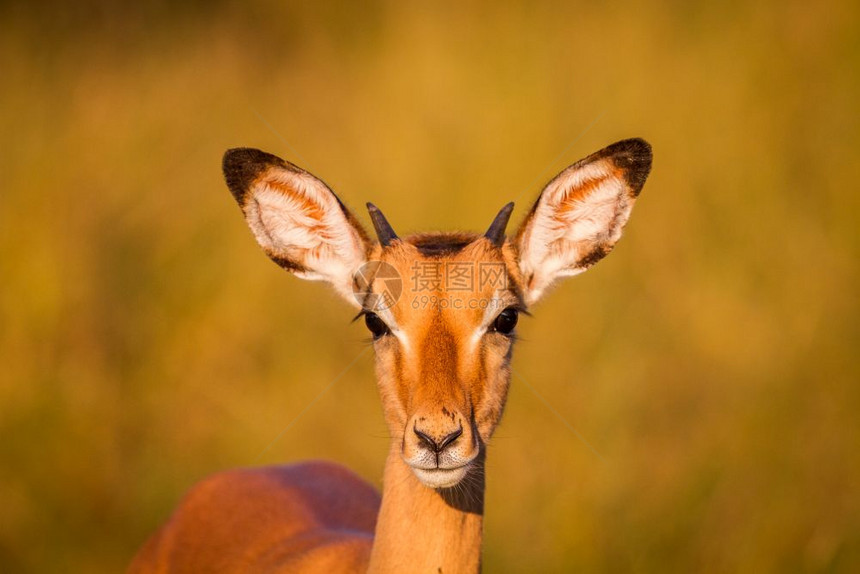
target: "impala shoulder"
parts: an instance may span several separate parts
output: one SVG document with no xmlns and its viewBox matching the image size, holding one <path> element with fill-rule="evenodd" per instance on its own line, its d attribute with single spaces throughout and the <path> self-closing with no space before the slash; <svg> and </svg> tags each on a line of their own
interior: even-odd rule
<svg viewBox="0 0 860 574">
<path fill-rule="evenodd" d="M 344 466 L 327 461 L 318 460 L 270 468 L 271 473 L 270 478 L 287 484 L 298 492 L 320 523 L 333 528 L 353 529 L 362 531 L 373 530 L 381 500 L 379 492 L 370 484 L 355 473 Z"/>
<path fill-rule="evenodd" d="M 262 467 L 239 468 L 218 472 L 203 479 L 190 490 L 186 498 L 205 498 L 222 496 L 226 494 L 251 494 L 258 496 L 267 492 L 276 492 L 286 495 L 292 492 L 303 492 L 312 491 L 337 493 L 343 491 L 348 491 L 354 494 L 359 493 L 370 497 L 379 496 L 374 487 L 346 467 L 331 462 L 319 460 L 287 465 L 277 465 Z"/>
</svg>

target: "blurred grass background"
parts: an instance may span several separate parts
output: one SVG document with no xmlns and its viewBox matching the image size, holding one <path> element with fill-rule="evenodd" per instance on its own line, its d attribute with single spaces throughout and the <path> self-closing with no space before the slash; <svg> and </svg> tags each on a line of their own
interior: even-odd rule
<svg viewBox="0 0 860 574">
<path fill-rule="evenodd" d="M 860 59 L 857 4 L 850 1 L 694 4 L 684 2 L 444 4 L 380 2 L 349 5 L 266 2 L 153 2 L 140 5 L 87 1 L 0 4 L 0 366 L 0 572 L 118 572 L 193 482 L 223 468 L 321 457 L 340 461 L 378 485 L 387 445 L 368 352 L 267 451 L 266 446 L 365 348 L 366 332 L 330 291 L 284 274 L 259 251 L 221 179 L 220 156 L 227 147 L 256 146 L 287 158 L 323 177 L 366 222 L 363 201 L 378 203 L 398 230 L 484 228 L 502 203 L 517 197 L 520 217 L 548 178 L 568 164 L 620 138 L 642 136 L 655 147 L 654 169 L 619 248 L 597 268 L 560 286 L 523 324 L 514 367 L 604 458 L 601 462 L 527 387 L 514 381 L 505 419 L 490 452 L 485 557 L 486 572 L 848 572 L 860 569 L 860 369 L 858 365 L 858 222 Z"/>
</svg>

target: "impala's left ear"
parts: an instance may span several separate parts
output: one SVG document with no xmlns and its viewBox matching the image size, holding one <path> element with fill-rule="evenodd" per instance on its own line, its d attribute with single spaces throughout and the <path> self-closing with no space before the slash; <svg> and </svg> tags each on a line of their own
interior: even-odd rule
<svg viewBox="0 0 860 574">
<path fill-rule="evenodd" d="M 288 271 L 303 279 L 328 281 L 353 307 L 359 305 L 352 292 L 355 271 L 365 262 L 371 243 L 362 227 L 326 184 L 308 172 L 273 155 L 252 148 L 239 148 L 226 151 L 223 160 L 223 169 L 227 185 L 244 213 L 247 222 L 257 241 L 270 258 Z"/>
<path fill-rule="evenodd" d="M 534 303 L 557 278 L 575 275 L 588 269 L 610 252 L 620 237 L 636 199 L 650 171 L 652 158 L 650 145 L 642 139 L 629 139 L 615 143 L 570 166 L 553 179 L 544 189 L 518 232 L 514 242 L 517 248 L 527 304 Z"/>
</svg>

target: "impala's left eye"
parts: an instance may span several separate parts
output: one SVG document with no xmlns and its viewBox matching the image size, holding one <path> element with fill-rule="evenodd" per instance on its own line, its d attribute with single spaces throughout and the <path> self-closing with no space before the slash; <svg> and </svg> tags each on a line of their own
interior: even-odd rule
<svg viewBox="0 0 860 574">
<path fill-rule="evenodd" d="M 518 311 L 514 308 L 507 308 L 500 313 L 491 326 L 491 330 L 506 335 L 510 335 L 516 326 L 518 321 Z"/>
<path fill-rule="evenodd" d="M 367 327 L 371 332 L 375 340 L 389 333 L 390 332 L 388 327 L 382 319 L 376 314 L 372 312 L 367 312 L 365 315 L 365 322 Z"/>
</svg>

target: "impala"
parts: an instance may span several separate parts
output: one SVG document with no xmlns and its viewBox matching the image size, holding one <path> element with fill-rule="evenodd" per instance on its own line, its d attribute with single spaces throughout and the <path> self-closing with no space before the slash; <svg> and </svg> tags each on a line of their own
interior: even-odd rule
<svg viewBox="0 0 860 574">
<path fill-rule="evenodd" d="M 323 462 L 226 471 L 202 481 L 188 493 L 165 525 L 148 541 L 131 566 L 130 572 L 272 572 L 471 573 L 480 571 L 484 504 L 486 447 L 502 415 L 510 381 L 510 363 L 518 316 L 536 302 L 558 278 L 582 273 L 610 252 L 618 240 L 651 168 L 651 147 L 639 138 L 616 143 L 568 167 L 548 183 L 514 236 L 504 234 L 514 204 L 505 205 L 484 234 L 460 232 L 418 234 L 400 238 L 377 207 L 367 204 L 377 240 L 372 240 L 352 213 L 323 182 L 301 168 L 262 151 L 247 148 L 227 150 L 222 164 L 226 181 L 257 241 L 271 259 L 300 278 L 325 281 L 359 311 L 372 335 L 379 392 L 392 439 L 384 471 L 382 494 L 343 467 Z"/>
</svg>

